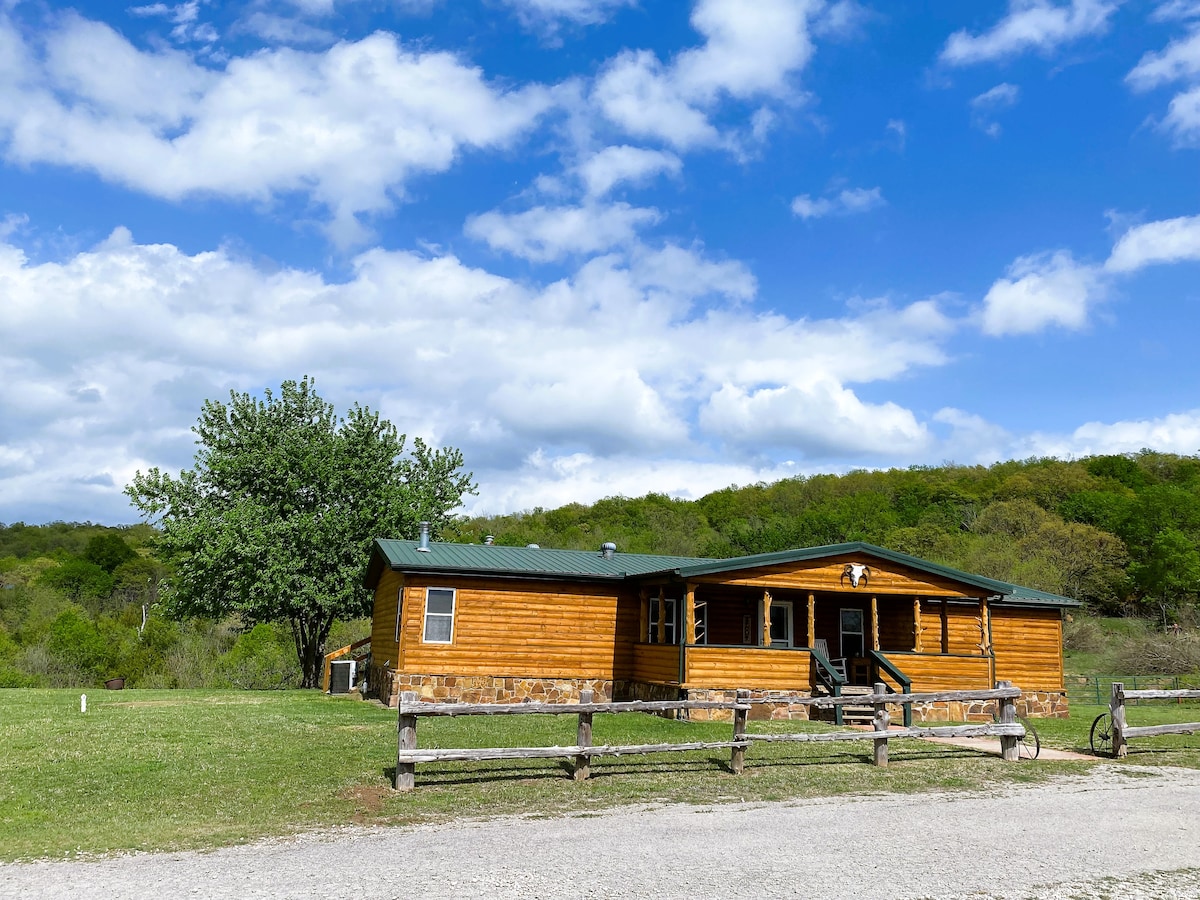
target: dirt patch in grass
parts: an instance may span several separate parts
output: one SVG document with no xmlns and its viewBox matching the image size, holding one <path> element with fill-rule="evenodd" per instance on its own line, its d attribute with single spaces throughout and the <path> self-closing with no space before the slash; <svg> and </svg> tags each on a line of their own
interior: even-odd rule
<svg viewBox="0 0 1200 900">
<path fill-rule="evenodd" d="M 356 785 L 344 789 L 336 794 L 339 798 L 353 803 L 354 809 L 351 815 L 351 820 L 356 824 L 365 824 L 378 821 L 383 810 L 385 799 L 389 797 L 394 793 L 390 788 L 380 785 Z"/>
</svg>

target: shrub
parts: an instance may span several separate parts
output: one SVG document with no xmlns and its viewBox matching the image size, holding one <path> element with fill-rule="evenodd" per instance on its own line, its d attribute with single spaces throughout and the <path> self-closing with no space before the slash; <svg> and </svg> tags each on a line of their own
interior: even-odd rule
<svg viewBox="0 0 1200 900">
<path fill-rule="evenodd" d="M 1138 675 L 1170 675 L 1200 672 L 1200 637 L 1193 634 L 1172 634 L 1148 633 L 1142 636 L 1130 638 L 1115 648 L 1112 658 L 1112 670 L 1123 674 Z"/>
<path fill-rule="evenodd" d="M 266 690 L 294 688 L 298 687 L 302 676 L 292 640 L 279 627 L 261 623 L 239 636 L 231 650 L 221 661 L 221 669 L 234 687 L 244 689 Z"/>
<path fill-rule="evenodd" d="M 1106 642 L 1104 633 L 1099 622 L 1092 618 L 1078 616 L 1074 620 L 1064 623 L 1063 640 L 1064 649 L 1077 652 L 1096 653 L 1104 649 Z"/>
</svg>

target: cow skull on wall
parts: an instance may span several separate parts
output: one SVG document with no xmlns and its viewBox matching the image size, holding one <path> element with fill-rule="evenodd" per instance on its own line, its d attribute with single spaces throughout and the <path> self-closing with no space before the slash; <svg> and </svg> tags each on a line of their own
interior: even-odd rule
<svg viewBox="0 0 1200 900">
<path fill-rule="evenodd" d="M 860 582 L 864 586 L 868 585 L 871 575 L 870 567 L 864 564 L 846 563 L 840 579 L 843 585 L 848 578 L 852 587 L 856 588 L 860 586 Z"/>
</svg>

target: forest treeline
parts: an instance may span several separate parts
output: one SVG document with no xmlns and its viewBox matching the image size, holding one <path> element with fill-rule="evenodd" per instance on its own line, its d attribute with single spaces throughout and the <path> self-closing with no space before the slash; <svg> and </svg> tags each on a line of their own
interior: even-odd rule
<svg viewBox="0 0 1200 900">
<path fill-rule="evenodd" d="M 463 540 L 478 541 L 491 533 L 499 544 L 591 549 L 610 539 L 623 551 L 691 556 L 724 557 L 861 540 L 978 574 L 1071 597 L 1098 614 L 1191 618 L 1200 592 L 1200 457 L 1144 451 L 1135 454 L 1097 456 L 1071 461 L 1042 458 L 980 466 L 945 465 L 800 477 L 772 483 L 720 490 L 690 502 L 655 494 L 466 520 L 459 526 Z"/>
<path fill-rule="evenodd" d="M 97 525 L 59 522 L 46 525 L 0 524 L 0 687 L 92 687 L 112 678 L 123 677 L 130 687 L 188 688 L 209 687 L 274 688 L 298 687 L 302 678 L 292 637 L 286 628 L 265 623 L 246 630 L 236 618 L 222 620 L 191 618 L 176 621 L 166 616 L 158 602 L 161 583 L 171 572 L 152 556 L 157 532 L 148 525 L 114 528 Z M 361 637 L 367 626 L 362 620 L 340 624 L 331 638 Z"/>
<path fill-rule="evenodd" d="M 978 574 L 1073 597 L 1095 614 L 1146 617 L 1159 623 L 1200 624 L 1200 457 L 1147 452 L 1069 460 L 1043 459 L 1006 462 L 987 467 L 950 465 L 811 476 L 718 491 L 691 502 L 657 494 L 455 521 L 442 539 L 480 542 L 490 533 L 498 544 L 598 550 L 602 542 L 615 541 L 621 551 L 691 556 L 722 557 L 862 540 Z M 160 588 L 172 573 L 153 555 L 158 532 L 146 525 L 115 528 L 86 524 L 15 525 L 0 525 L 0 686 L 89 686 L 117 676 L 138 687 L 294 687 L 301 679 L 294 637 L 286 626 L 263 623 L 247 629 L 238 619 L 169 618 L 158 601 Z M 339 647 L 367 634 L 367 622 L 358 619 L 335 624 L 328 646 Z M 1163 661 L 1163 671 L 1191 670 L 1193 661 Z"/>
</svg>

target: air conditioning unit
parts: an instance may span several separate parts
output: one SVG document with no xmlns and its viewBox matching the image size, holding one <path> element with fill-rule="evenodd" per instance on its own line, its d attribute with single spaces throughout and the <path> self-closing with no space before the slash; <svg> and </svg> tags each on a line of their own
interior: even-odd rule
<svg viewBox="0 0 1200 900">
<path fill-rule="evenodd" d="M 330 694 L 349 694 L 356 684 L 356 662 L 352 660 L 335 660 L 330 663 Z"/>
</svg>

